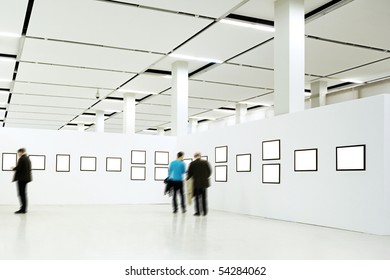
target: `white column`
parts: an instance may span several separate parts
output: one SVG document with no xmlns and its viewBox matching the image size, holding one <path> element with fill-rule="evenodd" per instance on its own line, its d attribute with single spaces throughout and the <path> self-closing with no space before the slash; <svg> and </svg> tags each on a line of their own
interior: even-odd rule
<svg viewBox="0 0 390 280">
<path fill-rule="evenodd" d="M 99 132 L 100 133 L 104 132 L 104 111 L 100 110 L 99 110 L 97 111 L 96 112 L 96 127 L 95 125 L 96 129 L 95 132 Z"/>
<path fill-rule="evenodd" d="M 326 104 L 327 84 L 327 82 L 325 81 L 317 81 L 312 83 L 311 84 L 311 101 L 310 99 L 311 104 L 311 108 L 319 107 L 321 106 L 325 106 Z"/>
<path fill-rule="evenodd" d="M 78 125 L 78 131 L 80 132 L 84 132 L 85 130 L 84 124 L 82 123 L 78 123 L 77 127 Z"/>
<path fill-rule="evenodd" d="M 161 136 L 162 136 L 166 133 L 165 132 L 164 128 L 157 128 L 157 134 Z"/>
<path fill-rule="evenodd" d="M 123 133 L 128 134 L 134 134 L 135 132 L 135 94 L 133 93 L 124 93 L 123 117 Z"/>
<path fill-rule="evenodd" d="M 236 124 L 239 124 L 245 122 L 247 112 L 247 108 L 248 108 L 247 104 L 243 104 L 237 103 L 236 106 Z"/>
<path fill-rule="evenodd" d="M 171 99 L 172 111 L 171 119 L 172 125 L 172 135 L 179 136 L 183 136 L 188 134 L 188 62 L 178 61 L 172 64 L 172 101 Z"/>
<path fill-rule="evenodd" d="M 275 115 L 277 115 L 304 110 L 304 54 L 305 36 L 304 32 L 305 28 L 304 15 L 304 0 L 275 0 L 275 29 L 274 52 L 274 62 L 275 66 L 274 75 L 274 81 L 275 95 L 274 99 L 275 111 Z"/>
<path fill-rule="evenodd" d="M 197 130 L 198 123 L 198 119 L 190 118 L 189 120 L 189 124 L 191 133 L 195 133 Z"/>
</svg>

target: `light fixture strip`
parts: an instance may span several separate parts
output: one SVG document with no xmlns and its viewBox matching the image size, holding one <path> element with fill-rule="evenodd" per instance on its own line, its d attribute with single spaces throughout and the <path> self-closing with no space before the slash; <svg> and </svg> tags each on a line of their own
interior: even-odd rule
<svg viewBox="0 0 390 280">
<path fill-rule="evenodd" d="M 238 26 L 248 28 L 250 28 L 262 31 L 271 32 L 275 32 L 275 28 L 271 26 L 261 24 L 246 22 L 237 20 L 229 19 L 223 19 L 219 21 L 222 23 Z"/>
</svg>

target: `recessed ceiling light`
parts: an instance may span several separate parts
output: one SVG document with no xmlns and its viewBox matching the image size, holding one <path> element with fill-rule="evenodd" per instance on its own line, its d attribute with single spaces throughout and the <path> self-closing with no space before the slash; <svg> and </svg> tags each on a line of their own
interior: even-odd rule
<svg viewBox="0 0 390 280">
<path fill-rule="evenodd" d="M 16 33 L 4 32 L 0 32 L 0 36 L 3 37 L 19 38 L 22 36 Z"/>
<path fill-rule="evenodd" d="M 350 83 L 361 84 L 365 83 L 363 81 L 352 79 L 340 79 L 340 81 Z"/>
<path fill-rule="evenodd" d="M 275 32 L 275 28 L 271 26 L 254 23 L 240 21 L 236 20 L 228 19 L 223 19 L 219 21 L 222 23 L 238 26 L 248 28 L 250 28 L 262 31 L 271 32 Z"/>
<path fill-rule="evenodd" d="M 16 59 L 12 57 L 8 57 L 0 56 L 0 61 L 7 62 L 16 62 Z"/>
<path fill-rule="evenodd" d="M 141 91 L 137 90 L 125 89 L 121 89 L 117 90 L 117 92 L 128 93 L 142 94 L 147 95 L 155 95 L 159 94 L 155 92 Z"/>
<path fill-rule="evenodd" d="M 223 62 L 223 61 L 217 59 L 202 57 L 198 57 L 189 55 L 175 54 L 169 54 L 170 57 L 186 60 L 197 61 L 211 63 L 217 63 L 219 64 Z"/>
</svg>

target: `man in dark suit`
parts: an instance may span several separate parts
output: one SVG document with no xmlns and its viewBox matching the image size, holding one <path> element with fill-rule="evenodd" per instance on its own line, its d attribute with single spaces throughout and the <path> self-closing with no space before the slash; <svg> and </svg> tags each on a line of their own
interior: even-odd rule
<svg viewBox="0 0 390 280">
<path fill-rule="evenodd" d="M 27 212 L 27 183 L 31 182 L 32 180 L 31 169 L 31 162 L 27 155 L 26 154 L 26 149 L 22 148 L 18 150 L 18 155 L 19 159 L 16 166 L 13 170 L 15 171 L 13 181 L 17 181 L 18 190 L 18 194 L 20 201 L 21 207 L 17 212 L 16 210 L 15 214 L 23 214 Z"/>
<path fill-rule="evenodd" d="M 195 199 L 195 216 L 199 216 L 201 213 L 200 204 L 200 200 L 201 200 L 203 215 L 206 216 L 208 211 L 207 206 L 207 189 L 210 185 L 209 180 L 210 175 L 211 177 L 211 168 L 209 164 L 206 160 L 201 160 L 201 153 L 198 152 L 194 154 L 195 161 L 191 162 L 188 169 L 187 179 L 193 178 L 193 191 Z"/>
</svg>

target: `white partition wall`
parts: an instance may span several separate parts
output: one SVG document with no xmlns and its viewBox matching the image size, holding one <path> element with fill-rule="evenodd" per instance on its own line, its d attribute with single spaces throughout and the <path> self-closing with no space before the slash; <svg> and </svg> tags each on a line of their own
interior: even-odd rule
<svg viewBox="0 0 390 280">
<path fill-rule="evenodd" d="M 383 95 L 309 110 L 264 120 L 250 122 L 236 126 L 223 128 L 179 138 L 179 149 L 189 154 L 198 151 L 212 156 L 209 160 L 215 170 L 214 148 L 221 146 L 228 146 L 228 182 L 215 182 L 214 173 L 211 178 L 212 185 L 209 189 L 209 200 L 210 208 L 278 219 L 379 234 L 390 234 L 390 174 L 390 150 L 390 96 Z M 336 147 L 365 145 L 365 170 L 336 170 Z M 294 171 L 294 150 L 318 149 L 318 165 L 316 171 L 298 172 Z M 263 160 L 262 149 L 262 142 L 280 138 L 280 159 Z M 280 183 L 263 183 L 262 166 L 276 166 L 280 163 Z M 235 160 L 237 154 L 252 154 L 251 172 L 235 172 Z"/>
<path fill-rule="evenodd" d="M 211 176 L 212 185 L 209 189 L 209 207 L 214 209 L 291 221 L 386 235 L 390 234 L 390 95 L 381 95 L 322 107 L 276 117 L 179 137 L 117 134 L 104 133 L 100 134 L 71 132 L 0 128 L 2 162 L 3 168 L 0 172 L 0 204 L 18 204 L 15 185 L 12 181 L 13 171 L 6 171 L 14 160 L 13 154 L 21 147 L 26 147 L 28 154 L 45 156 L 45 169 L 33 171 L 33 181 L 29 186 L 30 204 L 94 204 L 170 203 L 170 198 L 163 195 L 164 186 L 160 179 L 164 176 L 155 173 L 166 170 L 166 160 L 156 162 L 156 154 L 168 156 L 170 161 L 176 157 L 176 152 L 182 150 L 189 156 L 197 152 L 207 155 L 213 171 L 217 169 L 218 173 Z M 80 157 L 96 157 L 96 171 L 80 171 Z M 250 155 L 250 171 L 237 172 L 237 155 Z M 106 158 L 121 158 L 121 170 L 116 172 L 106 172 Z M 276 140 L 280 144 L 277 156 L 263 155 L 264 150 L 270 150 L 266 146 Z M 142 159 L 132 161 L 132 151 L 142 152 Z M 66 157 L 66 162 L 59 166 L 58 155 Z M 215 160 L 223 149 L 226 158 Z M 350 168 L 349 153 L 355 158 Z M 314 151 L 312 155 L 307 156 L 307 151 Z"/>
<path fill-rule="evenodd" d="M 43 130 L 19 129 L 0 128 L 1 153 L 14 153 L 23 146 L 27 149 L 27 154 L 45 156 L 45 170 L 33 170 L 33 181 L 28 186 L 28 193 L 31 206 L 38 204 L 128 204 L 141 203 L 169 203 L 171 199 L 163 195 L 164 185 L 161 181 L 155 181 L 154 174 L 154 161 L 155 151 L 167 151 L 172 159 L 176 153 L 176 138 L 167 136 L 133 135 L 102 133 L 98 136 L 93 133 L 83 133 L 68 131 L 63 132 Z M 16 183 L 11 183 L 14 171 L 0 171 L 0 204 L 18 204 L 16 189 Z M 140 150 L 145 151 L 145 162 L 142 166 L 146 171 L 145 180 L 131 180 L 131 169 L 132 165 L 131 156 L 133 150 Z M 111 161 L 115 159 L 121 159 L 120 167 L 116 161 L 115 169 Z M 109 165 L 109 171 L 117 172 L 107 172 L 107 158 Z"/>
</svg>

